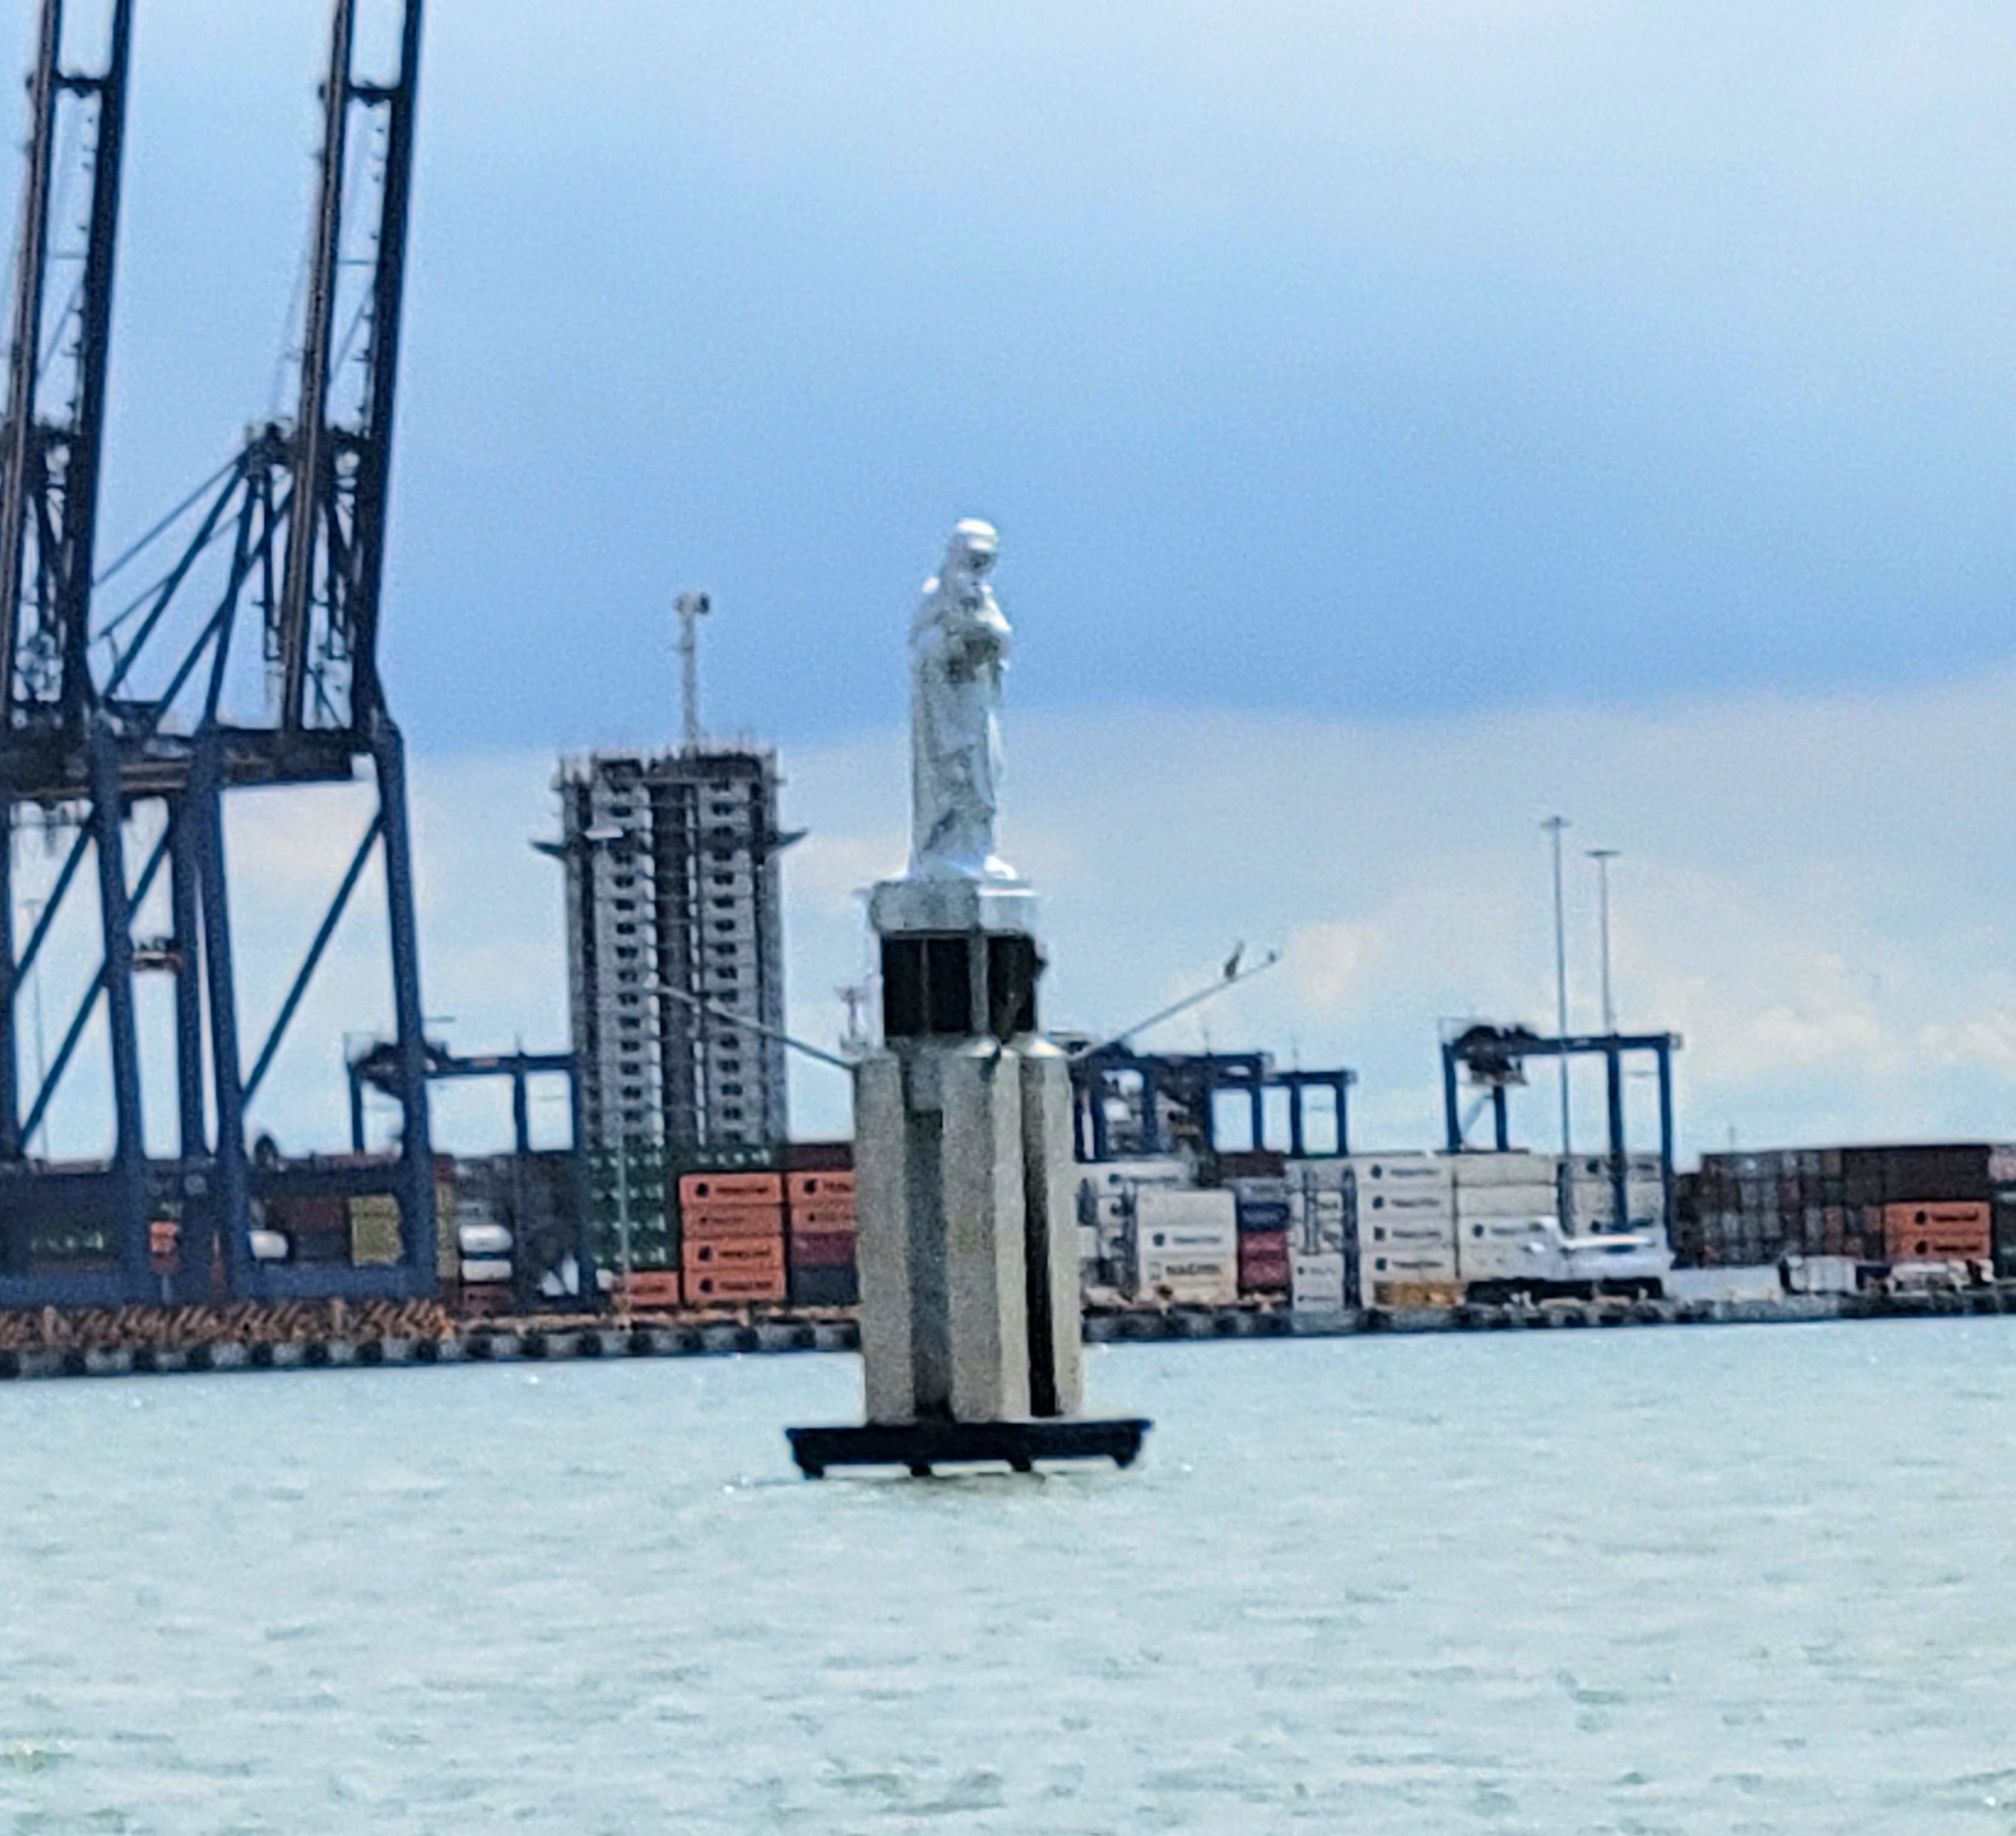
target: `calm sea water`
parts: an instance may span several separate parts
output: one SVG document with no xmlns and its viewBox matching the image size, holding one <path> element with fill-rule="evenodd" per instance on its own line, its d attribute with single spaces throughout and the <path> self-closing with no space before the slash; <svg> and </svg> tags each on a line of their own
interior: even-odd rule
<svg viewBox="0 0 2016 1836">
<path fill-rule="evenodd" d="M 790 1474 L 781 1426 L 854 1416 L 859 1367 L 841 1356 L 210 1377 L 13 1385 L 0 1393 L 0 1832 L 1213 1831 L 2016 1831 L 2016 1321 L 1135 1346 L 1093 1355 L 1096 1401 L 1158 1420 L 1133 1473 L 805 1483 Z"/>
</svg>

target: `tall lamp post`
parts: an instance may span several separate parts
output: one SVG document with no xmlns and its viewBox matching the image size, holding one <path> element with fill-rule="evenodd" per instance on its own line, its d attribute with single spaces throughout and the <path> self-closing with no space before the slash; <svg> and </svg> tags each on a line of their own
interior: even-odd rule
<svg viewBox="0 0 2016 1836">
<path fill-rule="evenodd" d="M 1609 863 L 1620 855 L 1621 851 L 1613 848 L 1597 848 L 1587 851 L 1588 857 L 1597 864 L 1599 887 L 1601 1010 L 1605 1035 L 1614 1035 L 1618 1028 L 1612 990 Z"/>
<path fill-rule="evenodd" d="M 1568 1037 L 1568 1015 L 1563 871 L 1562 833 L 1569 825 L 1568 819 L 1557 814 L 1546 819 L 1540 826 L 1550 833 L 1551 842 L 1555 959 L 1557 987 L 1557 1037 L 1563 1041 Z M 1564 1051 L 1557 1055 L 1561 1120 L 1561 1152 L 1564 1159 L 1571 1154 L 1571 1107 L 1568 1059 Z"/>
</svg>

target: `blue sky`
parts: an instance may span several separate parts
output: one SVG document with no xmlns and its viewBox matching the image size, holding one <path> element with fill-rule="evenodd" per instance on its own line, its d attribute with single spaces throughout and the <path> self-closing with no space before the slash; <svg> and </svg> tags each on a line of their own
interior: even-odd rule
<svg viewBox="0 0 2016 1836">
<path fill-rule="evenodd" d="M 655 735 L 666 723 L 666 602 L 681 585 L 715 592 L 709 700 L 720 718 L 798 743 L 879 725 L 901 707 L 889 649 L 945 523 L 976 510 L 1001 524 L 1028 632 L 1017 694 L 1032 708 L 1145 703 L 1386 715 L 1946 677 L 2005 655 L 2011 490 L 2016 24 L 1988 5 L 1517 0 L 842 6 L 434 0 L 430 11 L 387 640 L 398 707 L 419 746 L 446 751 Z M 135 87 L 113 469 L 115 533 L 200 477 L 268 401 L 305 232 L 321 0 L 145 0 Z"/>
<path fill-rule="evenodd" d="M 387 668 L 434 837 L 429 1000 L 471 1048 L 563 1026 L 551 871 L 525 853 L 553 751 L 669 740 L 677 722 L 668 601 L 682 586 L 711 590 L 705 698 L 713 725 L 778 742 L 813 840 L 791 865 L 794 1024 L 824 1038 L 855 949 L 848 891 L 900 859 L 902 643 L 916 587 L 959 514 L 1002 525 L 1003 598 L 1016 624 L 1009 820 L 1059 884 L 1060 1018 L 1123 1021 L 1190 985 L 1237 935 L 1291 948 L 1280 981 L 1228 1002 L 1212 1036 L 1355 1063 L 1388 1142 L 1425 1143 L 1434 1123 L 1433 1027 L 1450 1012 L 1540 1017 L 1551 1003 L 1540 815 L 1567 808 L 1579 843 L 1618 844 L 1633 1019 L 1691 1028 L 1682 1103 L 1704 1146 L 1733 1120 L 1781 1139 L 2016 1129 L 2016 1010 L 1996 852 L 2016 819 L 2000 767 L 2016 502 L 2016 15 L 1987 4 L 1469 0 L 668 7 L 659 0 L 430 0 L 386 626 Z M 106 525 L 109 545 L 151 520 L 277 404 L 312 180 L 322 0 L 140 0 Z M 253 815 L 241 893 L 297 921 L 347 851 L 352 823 Z M 319 1128 L 341 1028 L 372 1025 L 381 992 L 343 949 L 269 1099 L 302 1134 Z M 1586 887 L 1571 909 L 1579 1002 L 1590 992 Z M 9 0 L 13 43 L 25 59 L 31 9 Z M 844 1107 L 807 1088 L 803 1109 L 832 1127 Z M 249 973 L 284 981 L 279 943 Z"/>
</svg>

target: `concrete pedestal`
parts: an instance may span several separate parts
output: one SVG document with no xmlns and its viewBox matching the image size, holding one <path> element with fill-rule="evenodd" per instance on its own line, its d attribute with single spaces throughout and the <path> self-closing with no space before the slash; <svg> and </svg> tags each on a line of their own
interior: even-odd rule
<svg viewBox="0 0 2016 1836">
<path fill-rule="evenodd" d="M 882 938 L 884 1046 L 855 1068 L 857 1251 L 867 1429 L 793 1430 L 800 1465 L 811 1477 L 835 1464 L 895 1463 L 926 1471 L 934 1460 L 1107 1457 L 1131 1462 L 1147 1424 L 1083 1422 L 1082 1330 L 1069 1062 L 1036 1031 L 1034 896 L 1021 885 L 924 880 L 887 883 L 876 890 L 870 913 Z"/>
</svg>

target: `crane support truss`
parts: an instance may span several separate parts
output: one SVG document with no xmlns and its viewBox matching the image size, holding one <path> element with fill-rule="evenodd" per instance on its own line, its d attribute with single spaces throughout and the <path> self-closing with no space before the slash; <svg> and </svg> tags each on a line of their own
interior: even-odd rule
<svg viewBox="0 0 2016 1836">
<path fill-rule="evenodd" d="M 292 423 L 269 423 L 139 544 L 101 567 L 95 542 L 134 0 L 110 0 L 102 70 L 83 74 L 65 67 L 65 0 L 41 0 L 0 456 L 0 1305 L 74 1301 L 409 1294 L 430 1291 L 437 1265 L 427 1079 L 402 739 L 384 704 L 376 657 L 423 0 L 334 0 L 297 414 Z M 252 1162 L 245 1116 L 371 857 L 382 862 L 394 1024 L 386 1084 L 403 1112 L 397 1156 L 303 1167 Z M 376 807 L 278 1015 L 247 1071 L 233 959 L 224 809 L 232 791 L 351 783 L 363 770 Z M 367 1268 L 265 1265 L 252 1255 L 251 1227 L 299 1199 L 391 1199 L 400 1215 L 397 1261 Z M 33 1092 L 21 1085 L 20 995 L 66 902 L 95 895 L 103 951 L 99 967 Z M 31 1145 L 102 1006 L 113 1145 L 107 1162 L 70 1168 L 30 1158 Z M 178 1144 L 173 1160 L 147 1156 L 135 969 L 173 975 Z M 16 923 L 15 830 L 32 815 L 76 832 L 33 924 Z M 63 146 L 84 142 L 81 275 L 65 300 L 51 286 L 74 225 L 57 220 Z M 193 531 L 147 589 L 107 615 L 99 590 L 144 548 L 193 514 Z M 360 74 L 359 4 L 396 10 L 398 65 L 390 77 Z M 134 923 L 165 868 L 171 927 L 167 939 L 136 949 Z M 179 1226 L 168 1269 L 149 1226 Z M 44 1249 L 82 1240 L 95 1254 L 52 1258 Z M 137 878 L 126 859 L 142 834 L 152 838 Z"/>
</svg>

